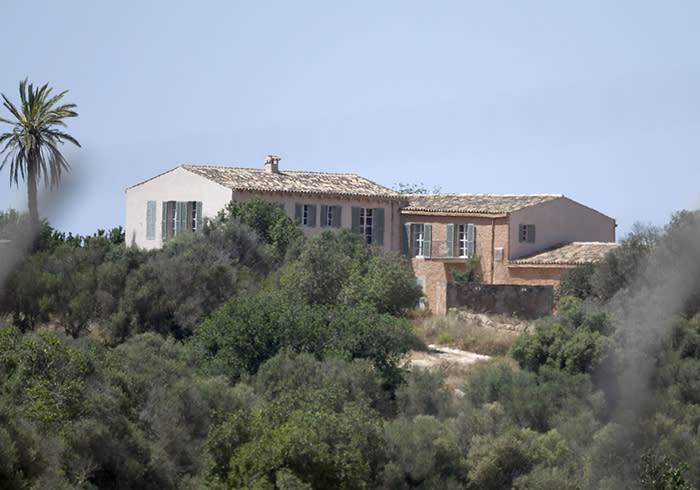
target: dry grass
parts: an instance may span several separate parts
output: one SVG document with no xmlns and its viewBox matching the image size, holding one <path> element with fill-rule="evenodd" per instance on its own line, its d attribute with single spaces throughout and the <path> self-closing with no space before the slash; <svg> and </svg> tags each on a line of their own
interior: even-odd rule
<svg viewBox="0 0 700 490">
<path fill-rule="evenodd" d="M 415 332 L 428 344 L 434 343 L 489 356 L 505 356 L 514 340 L 518 334 L 514 332 L 487 327 L 483 326 L 480 321 L 466 319 L 453 311 L 444 316 L 434 316 L 421 319 L 422 321 L 415 321 Z M 500 318 L 498 323 L 505 323 Z"/>
</svg>

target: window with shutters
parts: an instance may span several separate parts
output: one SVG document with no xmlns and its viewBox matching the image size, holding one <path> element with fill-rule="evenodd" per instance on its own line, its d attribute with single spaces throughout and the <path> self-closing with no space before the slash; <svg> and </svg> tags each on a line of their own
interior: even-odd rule
<svg viewBox="0 0 700 490">
<path fill-rule="evenodd" d="M 295 203 L 295 218 L 296 222 L 305 227 L 316 227 L 316 218 L 317 206 L 309 204 Z M 321 223 L 323 223 L 323 215 L 321 218 Z"/>
<path fill-rule="evenodd" d="M 474 255 L 475 235 L 475 228 L 473 224 L 461 224 L 458 228 L 458 257 L 470 257 Z"/>
<path fill-rule="evenodd" d="M 183 202 L 175 201 L 166 201 L 162 203 L 162 236 L 163 240 L 169 239 L 183 232 L 195 232 L 200 230 L 202 226 L 202 201 L 187 201 Z M 147 223 L 147 234 L 149 232 Z"/>
<path fill-rule="evenodd" d="M 519 224 L 519 242 L 535 243 L 535 224 Z"/>
<path fill-rule="evenodd" d="M 320 227 L 330 227 L 339 228 L 341 221 L 341 214 L 342 206 L 335 206 L 321 205 L 321 212 Z"/>
<path fill-rule="evenodd" d="M 351 207 L 351 228 L 352 232 L 362 234 L 367 244 L 382 246 L 384 243 L 384 208 L 380 207 L 376 208 L 371 208 Z"/>
</svg>

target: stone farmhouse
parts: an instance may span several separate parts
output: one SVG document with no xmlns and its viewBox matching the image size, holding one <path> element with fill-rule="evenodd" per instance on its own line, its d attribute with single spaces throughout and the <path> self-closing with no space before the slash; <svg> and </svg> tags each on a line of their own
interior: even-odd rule
<svg viewBox="0 0 700 490">
<path fill-rule="evenodd" d="M 195 232 L 200 229 L 204 218 L 213 217 L 232 200 L 243 202 L 258 197 L 278 204 L 301 225 L 305 234 L 310 237 L 327 230 L 346 228 L 363 235 L 368 244 L 404 254 L 408 257 L 417 279 L 423 286 L 428 306 L 436 313 L 446 313 L 446 286 L 452 269 L 464 269 L 467 257 L 479 256 L 482 281 L 489 284 L 556 285 L 563 272 L 578 265 L 598 261 L 615 245 L 615 220 L 560 194 L 497 195 L 490 194 L 401 194 L 354 174 L 279 170 L 279 157 L 266 157 L 264 169 L 182 165 L 126 189 L 126 243 L 147 249 L 160 248 L 166 240 L 182 232 Z"/>
</svg>

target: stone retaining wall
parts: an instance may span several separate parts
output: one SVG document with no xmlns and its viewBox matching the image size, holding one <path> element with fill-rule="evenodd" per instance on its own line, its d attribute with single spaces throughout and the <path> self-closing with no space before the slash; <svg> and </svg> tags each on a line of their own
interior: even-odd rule
<svg viewBox="0 0 700 490">
<path fill-rule="evenodd" d="M 510 285 L 499 285 L 479 283 L 464 283 L 448 282 L 446 286 L 446 308 L 465 308 L 477 312 L 507 315 L 530 319 L 550 315 L 553 307 L 554 290 L 552 286 Z"/>
</svg>

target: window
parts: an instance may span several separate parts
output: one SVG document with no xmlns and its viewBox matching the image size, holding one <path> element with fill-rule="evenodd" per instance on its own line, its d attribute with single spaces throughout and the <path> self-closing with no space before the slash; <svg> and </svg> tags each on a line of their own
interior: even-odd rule
<svg viewBox="0 0 700 490">
<path fill-rule="evenodd" d="M 321 215 L 320 226 L 325 227 L 332 227 L 336 228 L 340 227 L 341 221 L 341 214 L 342 206 L 335 206 L 321 205 Z"/>
<path fill-rule="evenodd" d="M 432 225 L 428 223 L 417 223 L 419 224 L 404 223 L 403 246 L 403 250 L 406 257 L 419 257 L 430 258 L 432 245 L 431 241 L 432 229 Z"/>
<path fill-rule="evenodd" d="M 316 227 L 316 205 L 296 203 L 295 206 L 295 220 L 303 226 L 310 227 Z"/>
<path fill-rule="evenodd" d="M 384 230 L 384 208 L 368 208 L 352 207 L 352 217 L 351 228 L 353 232 L 363 235 L 367 244 L 383 246 Z"/>
<path fill-rule="evenodd" d="M 360 233 L 364 235 L 366 240 L 366 244 L 372 244 L 373 234 L 373 209 L 369 208 L 361 208 L 360 213 Z"/>
<path fill-rule="evenodd" d="M 461 224 L 458 228 L 458 257 L 470 257 L 474 255 L 475 229 L 474 224 Z"/>
<path fill-rule="evenodd" d="M 201 204 L 195 201 L 190 201 L 192 202 L 188 202 L 188 215 L 190 219 L 189 226 L 189 231 L 194 232 L 198 230 L 198 209 Z"/>
<path fill-rule="evenodd" d="M 174 201 L 164 201 L 162 204 L 162 239 L 166 240 L 173 237 L 182 232 L 195 232 L 200 230 L 202 225 L 202 201 L 188 201 L 184 202 Z"/>
<path fill-rule="evenodd" d="M 423 257 L 425 252 L 424 248 L 425 242 L 425 224 L 417 224 L 413 226 L 414 230 L 414 255 L 417 257 Z"/>
<path fill-rule="evenodd" d="M 534 243 L 535 241 L 535 224 L 519 224 L 519 242 Z"/>
</svg>

